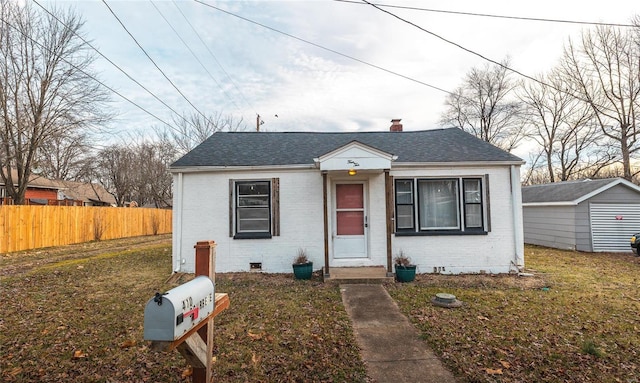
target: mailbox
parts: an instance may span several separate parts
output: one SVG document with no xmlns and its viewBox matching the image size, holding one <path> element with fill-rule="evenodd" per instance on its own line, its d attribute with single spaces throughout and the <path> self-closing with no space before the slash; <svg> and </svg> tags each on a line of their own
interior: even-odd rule
<svg viewBox="0 0 640 383">
<path fill-rule="evenodd" d="M 170 290 L 163 294 L 158 293 L 147 302 L 144 312 L 144 339 L 156 341 L 173 341 L 181 337 L 193 327 L 209 316 L 214 311 L 215 298 L 213 281 L 205 276 L 199 276 L 190 281 Z"/>
</svg>

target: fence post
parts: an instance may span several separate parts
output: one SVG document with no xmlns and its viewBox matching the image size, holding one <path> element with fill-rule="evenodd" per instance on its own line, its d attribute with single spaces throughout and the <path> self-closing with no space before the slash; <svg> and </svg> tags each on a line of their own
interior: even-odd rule
<svg viewBox="0 0 640 383">
<path fill-rule="evenodd" d="M 198 241 L 195 246 L 195 276 L 203 275 L 209 277 L 213 282 L 215 287 L 215 251 L 216 243 L 213 241 Z M 210 383 L 212 378 L 212 365 L 213 341 L 214 319 L 212 317 L 205 326 L 198 330 L 198 333 L 207 346 L 207 362 L 205 368 L 194 368 L 192 378 L 193 383 Z"/>
</svg>

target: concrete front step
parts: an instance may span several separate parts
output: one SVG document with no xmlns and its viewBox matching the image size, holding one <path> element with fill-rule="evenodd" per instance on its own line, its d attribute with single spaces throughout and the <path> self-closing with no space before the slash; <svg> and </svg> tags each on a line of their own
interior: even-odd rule
<svg viewBox="0 0 640 383">
<path fill-rule="evenodd" d="M 323 269 L 324 282 L 330 282 L 354 284 L 377 284 L 389 282 L 393 282 L 394 278 L 392 274 L 388 275 L 386 270 L 387 269 L 381 266 L 375 267 L 330 267 L 328 277 Z"/>
</svg>

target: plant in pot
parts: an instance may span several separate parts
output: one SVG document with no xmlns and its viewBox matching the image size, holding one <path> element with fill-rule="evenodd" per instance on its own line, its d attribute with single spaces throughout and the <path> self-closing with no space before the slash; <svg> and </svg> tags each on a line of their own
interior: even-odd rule
<svg viewBox="0 0 640 383">
<path fill-rule="evenodd" d="M 293 269 L 294 275 L 296 279 L 311 279 L 312 274 L 313 270 L 313 263 L 309 260 L 305 249 L 299 248 L 293 262 Z"/>
<path fill-rule="evenodd" d="M 395 277 L 398 282 L 410 282 L 414 280 L 416 271 L 416 265 L 411 263 L 410 257 L 406 256 L 401 249 L 394 259 L 395 269 Z"/>
</svg>

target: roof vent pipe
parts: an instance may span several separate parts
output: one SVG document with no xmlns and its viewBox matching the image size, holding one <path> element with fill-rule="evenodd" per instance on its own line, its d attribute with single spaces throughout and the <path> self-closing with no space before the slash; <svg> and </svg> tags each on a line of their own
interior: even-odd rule
<svg viewBox="0 0 640 383">
<path fill-rule="evenodd" d="M 402 132 L 403 130 L 403 125 L 400 123 L 401 119 L 392 119 L 391 121 L 392 125 L 390 127 L 390 131 L 393 132 Z"/>
</svg>

